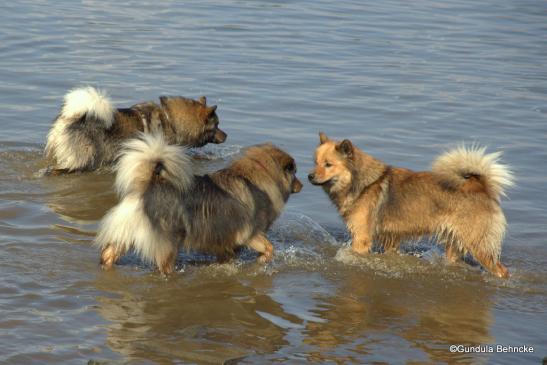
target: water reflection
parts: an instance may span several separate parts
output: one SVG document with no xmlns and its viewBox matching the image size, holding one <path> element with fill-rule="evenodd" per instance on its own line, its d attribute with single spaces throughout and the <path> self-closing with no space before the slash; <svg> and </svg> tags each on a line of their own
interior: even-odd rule
<svg viewBox="0 0 547 365">
<path fill-rule="evenodd" d="M 389 337 L 394 335 L 408 341 L 397 345 L 397 354 L 391 355 L 394 362 L 412 359 L 423 361 L 458 363 L 474 362 L 478 359 L 473 355 L 451 354 L 448 349 L 450 344 L 476 345 L 490 343 L 493 339 L 490 334 L 492 298 L 492 292 L 481 284 L 480 280 L 475 282 L 464 282 L 448 281 L 442 277 L 431 277 L 409 276 L 404 279 L 376 276 L 372 273 L 356 269 L 340 273 L 345 279 L 338 282 L 339 286 L 335 292 L 323 297 L 321 306 L 313 311 L 322 321 L 308 322 L 303 333 L 305 337 L 304 343 L 314 346 L 315 350 L 309 353 L 309 360 L 316 362 L 329 360 L 349 362 L 365 358 L 382 348 L 379 344 L 383 343 L 384 351 L 389 348 Z"/>
<path fill-rule="evenodd" d="M 40 180 L 45 189 L 50 191 L 46 197 L 46 203 L 48 207 L 65 221 L 70 223 L 87 224 L 100 220 L 107 210 L 116 204 L 117 199 L 113 190 L 113 174 L 103 173 L 81 173 L 68 175 L 54 176 L 45 176 Z"/>
<path fill-rule="evenodd" d="M 100 220 L 109 209 L 116 204 L 117 200 L 113 187 L 115 177 L 110 168 L 104 168 L 97 172 L 76 173 L 57 176 L 43 176 L 39 179 L 43 189 L 49 192 L 45 196 L 47 206 L 64 220 L 71 223 L 88 224 Z M 202 155 L 194 151 L 190 152 L 195 156 L 194 165 L 197 174 L 205 173 L 215 167 L 219 168 L 226 162 L 221 157 L 224 150 L 219 151 L 208 149 L 207 159 L 201 157 Z M 214 157 L 216 152 L 220 158 L 211 161 Z"/>
<path fill-rule="evenodd" d="M 265 361 L 360 363 L 390 356 L 394 361 L 412 360 L 426 362 L 471 363 L 482 360 L 482 356 L 471 354 L 452 354 L 447 350 L 450 344 L 480 345 L 494 341 L 490 333 L 491 321 L 492 290 L 485 286 L 478 272 L 439 265 L 409 256 L 383 255 L 366 260 L 335 259 L 339 245 L 329 233 L 308 217 L 298 213 L 285 212 L 270 233 L 276 245 L 277 258 L 273 265 L 263 268 L 244 258 L 226 265 L 212 265 L 205 259 L 202 266 L 194 255 L 178 263 L 185 271 L 166 280 L 130 257 L 115 270 L 98 274 L 95 285 L 104 295 L 97 298 L 99 314 L 110 323 L 107 329 L 107 346 L 127 358 L 170 364 L 179 360 L 201 363 L 253 363 Z M 81 223 L 94 224 L 117 199 L 111 189 L 114 176 L 106 174 L 81 174 L 41 178 L 48 207 L 77 229 L 75 240 L 86 234 L 81 228 Z"/>
<path fill-rule="evenodd" d="M 127 359 L 144 359 L 161 364 L 170 364 L 182 361 L 197 363 L 220 363 L 258 353 L 270 353 L 287 344 L 284 330 L 258 314 L 264 311 L 291 320 L 283 311 L 280 305 L 263 292 L 271 287 L 271 277 L 250 278 L 246 284 L 231 275 L 216 275 L 213 270 L 204 269 L 196 273 L 186 273 L 165 281 L 157 275 L 149 274 L 127 276 L 121 270 L 100 274 L 95 284 L 99 290 L 112 294 L 97 298 L 99 314 L 112 323 L 107 328 L 107 346 L 123 355 Z M 228 264 L 215 268 L 224 272 L 223 266 L 229 271 Z"/>
<path fill-rule="evenodd" d="M 166 280 L 153 273 L 130 273 L 121 269 L 99 275 L 94 285 L 106 295 L 97 298 L 99 314 L 111 323 L 107 329 L 107 345 L 127 359 L 152 361 L 163 365 L 180 361 L 203 363 L 254 363 L 266 361 L 329 363 L 363 363 L 388 356 L 395 362 L 415 361 L 422 362 L 475 363 L 488 359 L 482 355 L 468 354 L 451 354 L 447 348 L 453 343 L 474 346 L 493 342 L 491 311 L 493 293 L 477 280 L 454 281 L 440 274 L 437 279 L 419 274 L 403 278 L 378 276 L 369 271 L 330 266 L 323 272 L 289 272 L 271 275 L 262 267 L 248 263 L 241 265 L 186 266 L 186 271 Z"/>
</svg>

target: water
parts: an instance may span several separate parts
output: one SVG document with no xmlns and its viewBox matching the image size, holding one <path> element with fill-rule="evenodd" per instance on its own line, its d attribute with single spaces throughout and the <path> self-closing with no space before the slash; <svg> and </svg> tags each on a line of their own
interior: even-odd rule
<svg viewBox="0 0 547 365">
<path fill-rule="evenodd" d="M 81 364 L 92 360 L 100 364 L 261 363 L 455 363 L 538 364 L 547 353 L 545 329 L 547 321 L 547 196 L 544 185 L 547 178 L 547 4 L 543 1 L 388 1 L 376 2 L 302 1 L 146 2 L 6 2 L 0 6 L 0 120 L 0 362 L 8 364 Z M 41 178 L 39 171 L 46 166 L 41 154 L 48 129 L 66 90 L 85 83 L 105 88 L 119 107 L 171 93 L 194 97 L 204 94 L 219 107 L 222 128 L 230 135 L 226 144 L 198 152 L 203 171 L 221 167 L 245 145 L 271 140 L 295 156 L 303 182 L 310 167 L 319 129 L 335 137 L 350 137 L 355 144 L 389 163 L 424 170 L 438 153 L 463 141 L 478 142 L 505 153 L 504 160 L 514 167 L 518 181 L 503 204 L 510 225 L 502 257 L 514 276 L 503 282 L 469 265 L 447 266 L 439 248 L 423 245 L 406 247 L 404 255 L 353 256 L 346 247 L 347 235 L 338 215 L 321 190 L 306 183 L 302 192 L 292 197 L 284 214 L 269 233 L 278 254 L 271 265 L 256 265 L 250 252 L 228 265 L 211 264 L 207 257 L 180 255 L 177 274 L 165 279 L 129 255 L 112 272 L 101 272 L 97 266 L 98 254 L 91 244 L 99 219 L 116 202 L 109 173 Z M 498 354 L 449 353 L 449 344 L 479 345 L 492 344 L 535 346 L 534 354 Z"/>
</svg>

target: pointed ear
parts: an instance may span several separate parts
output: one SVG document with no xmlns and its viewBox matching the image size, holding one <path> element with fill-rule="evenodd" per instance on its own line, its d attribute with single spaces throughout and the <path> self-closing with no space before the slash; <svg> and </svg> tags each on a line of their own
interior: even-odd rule
<svg viewBox="0 0 547 365">
<path fill-rule="evenodd" d="M 199 103 L 205 106 L 206 104 L 206 96 L 200 96 L 198 100 L 199 100 Z"/>
<path fill-rule="evenodd" d="M 327 135 L 322 132 L 319 132 L 319 134 L 320 144 L 324 144 L 328 139 Z"/>
<path fill-rule="evenodd" d="M 162 106 L 166 106 L 167 102 L 169 98 L 168 96 L 160 96 L 159 99 Z"/>
<path fill-rule="evenodd" d="M 351 158 L 353 155 L 353 146 L 351 142 L 347 139 L 345 139 L 336 146 L 336 150 L 343 155 L 348 158 Z"/>
<path fill-rule="evenodd" d="M 210 115 L 216 111 L 217 107 L 217 105 L 214 105 L 206 108 L 207 110 L 208 115 Z"/>
<path fill-rule="evenodd" d="M 209 123 L 210 120 L 217 108 L 216 104 L 212 106 L 207 106 L 201 107 L 199 112 L 202 117 L 204 123 Z"/>
</svg>

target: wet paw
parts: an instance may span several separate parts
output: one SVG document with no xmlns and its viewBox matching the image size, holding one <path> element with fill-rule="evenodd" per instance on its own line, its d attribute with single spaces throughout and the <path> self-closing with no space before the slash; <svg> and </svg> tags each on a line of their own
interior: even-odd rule
<svg viewBox="0 0 547 365">
<path fill-rule="evenodd" d="M 366 255 L 370 253 L 370 249 L 365 247 L 356 247 L 352 246 L 352 252 L 353 252 L 360 255 Z"/>
<path fill-rule="evenodd" d="M 105 271 L 111 270 L 113 265 L 110 263 L 102 263 L 102 262 L 99 264 L 101 269 Z"/>
<path fill-rule="evenodd" d="M 263 264 L 267 263 L 271 261 L 273 257 L 273 254 L 267 253 L 263 254 L 262 254 L 257 258 L 257 262 Z"/>
</svg>

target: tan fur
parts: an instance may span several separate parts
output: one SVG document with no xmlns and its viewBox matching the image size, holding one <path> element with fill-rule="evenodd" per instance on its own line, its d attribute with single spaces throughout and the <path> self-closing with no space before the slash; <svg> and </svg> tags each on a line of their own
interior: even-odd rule
<svg viewBox="0 0 547 365">
<path fill-rule="evenodd" d="M 95 242 L 101 251 L 101 265 L 108 270 L 126 251 L 133 250 L 145 261 L 155 264 L 162 273 L 168 274 L 174 271 L 178 248 L 212 254 L 221 262 L 229 260 L 241 246 L 246 246 L 260 253 L 258 261 L 264 263 L 273 259 L 273 246 L 265 234 L 273 222 L 280 214 L 290 194 L 299 192 L 303 185 L 296 177 L 296 165 L 292 157 L 272 144 L 263 144 L 248 148 L 244 155 L 226 168 L 204 176 L 194 175 L 191 161 L 180 146 L 168 145 L 162 133 L 141 134 L 140 138 L 128 141 L 116 167 L 117 171 L 115 184 L 120 202 L 107 213 L 101 222 Z"/>
<path fill-rule="evenodd" d="M 215 106 L 206 105 L 206 97 L 200 97 L 198 101 L 178 96 L 161 96 L 160 103 L 146 102 L 136 104 L 129 108 L 115 109 L 105 94 L 91 87 L 86 87 L 73 90 L 66 95 L 64 104 L 48 135 L 45 153 L 52 163 L 52 171 L 56 174 L 60 173 L 95 169 L 113 162 L 117 157 L 123 141 L 135 137 L 139 133 L 162 133 L 169 143 L 197 147 L 210 143 L 223 143 L 227 135 L 217 127 L 219 122 Z"/>
<path fill-rule="evenodd" d="M 116 247 L 111 245 L 107 245 L 101 250 L 101 254 L 100 263 L 103 269 L 109 269 L 119 258 L 122 254 L 122 252 L 117 252 Z"/>
<path fill-rule="evenodd" d="M 261 254 L 257 260 L 261 263 L 265 263 L 271 261 L 273 257 L 273 246 L 271 242 L 264 236 L 264 233 L 260 233 L 252 237 L 249 241 L 248 246 Z"/>
<path fill-rule="evenodd" d="M 501 277 L 508 277 L 508 270 L 500 263 L 501 246 L 507 224 L 499 203 L 499 197 L 503 192 L 503 187 L 510 184 L 511 176 L 505 166 L 497 163 L 499 154 L 484 155 L 484 150 L 477 149 L 452 151 L 438 159 L 432 172 L 417 172 L 389 166 L 358 149 L 347 140 L 340 142 L 328 139 L 325 134 L 320 134 L 320 143 L 315 154 L 316 167 L 308 177 L 313 184 L 322 186 L 338 209 L 352 236 L 352 250 L 361 254 L 370 252 L 374 242 L 386 250 L 397 249 L 402 241 L 418 239 L 424 237 L 433 237 L 445 245 L 448 259 L 452 262 L 458 261 L 464 254 L 469 253 L 486 269 Z M 448 161 L 450 166 L 442 166 L 443 161 Z"/>
<path fill-rule="evenodd" d="M 169 251 L 168 255 L 159 261 L 158 262 L 158 267 L 160 271 L 164 274 L 170 274 L 174 272 L 178 250 L 174 245 L 170 251 Z"/>
</svg>

